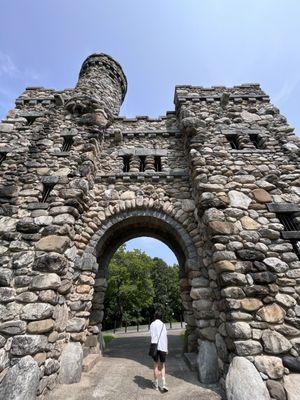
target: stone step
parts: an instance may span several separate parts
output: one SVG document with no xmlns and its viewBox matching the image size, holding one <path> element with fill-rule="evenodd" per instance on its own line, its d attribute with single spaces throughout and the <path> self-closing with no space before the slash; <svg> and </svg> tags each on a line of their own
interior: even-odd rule
<svg viewBox="0 0 300 400">
<path fill-rule="evenodd" d="M 191 353 L 184 353 L 184 359 L 191 371 L 197 371 L 198 367 L 197 362 L 197 353 L 189 352 Z"/>
<path fill-rule="evenodd" d="M 90 354 L 84 358 L 83 361 L 82 368 L 83 372 L 89 372 L 101 359 L 100 355 L 98 354 Z"/>
</svg>

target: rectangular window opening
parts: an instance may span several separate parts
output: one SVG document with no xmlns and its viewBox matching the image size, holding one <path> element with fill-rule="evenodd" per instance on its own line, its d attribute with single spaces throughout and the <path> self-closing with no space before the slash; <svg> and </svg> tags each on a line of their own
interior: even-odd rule
<svg viewBox="0 0 300 400">
<path fill-rule="evenodd" d="M 138 157 L 140 158 L 140 164 L 139 168 L 140 172 L 144 172 L 145 170 L 145 164 L 146 158 L 147 157 L 143 156 Z"/>
<path fill-rule="evenodd" d="M 63 144 L 61 150 L 63 152 L 69 152 L 74 141 L 73 137 L 71 136 L 64 136 L 64 139 Z"/>
<path fill-rule="evenodd" d="M 231 135 L 226 135 L 226 139 L 227 139 L 232 149 L 240 149 L 240 148 L 238 140 L 238 135 L 233 134 Z"/>
<path fill-rule="evenodd" d="M 47 183 L 46 185 L 44 182 L 43 187 L 44 185 L 43 190 L 41 201 L 41 203 L 45 203 L 47 200 L 50 194 L 50 193 L 54 187 L 55 185 L 56 184 L 51 184 Z"/>
<path fill-rule="evenodd" d="M 298 231 L 298 229 L 297 225 L 294 220 L 294 214 L 292 213 L 278 213 L 277 216 L 283 226 L 285 231 Z"/>
<path fill-rule="evenodd" d="M 255 148 L 259 149 L 263 149 L 264 147 L 262 142 L 262 138 L 257 134 L 250 134 L 249 136 L 250 140 L 255 147 Z"/>
<path fill-rule="evenodd" d="M 6 158 L 7 153 L 5 152 L 0 152 L 0 165 L 3 163 Z"/>
<path fill-rule="evenodd" d="M 131 156 L 125 155 L 127 156 L 123 156 L 123 172 L 125 172 L 125 173 L 130 171 L 130 162 Z"/>
<path fill-rule="evenodd" d="M 162 171 L 161 158 L 160 156 L 155 156 L 154 159 L 154 164 L 155 170 L 156 172 L 160 172 Z"/>
</svg>

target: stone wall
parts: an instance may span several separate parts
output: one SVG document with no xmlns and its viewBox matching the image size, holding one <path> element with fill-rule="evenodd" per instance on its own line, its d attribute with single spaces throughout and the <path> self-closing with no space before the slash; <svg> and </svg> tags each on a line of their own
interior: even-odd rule
<svg viewBox="0 0 300 400">
<path fill-rule="evenodd" d="M 14 377 L 21 367 L 31 366 L 22 381 L 33 388 L 39 398 L 44 398 L 57 382 L 70 383 L 80 379 L 82 355 L 99 351 L 99 347 L 108 262 L 116 248 L 126 240 L 141 235 L 156 237 L 168 244 L 177 256 L 181 269 L 180 287 L 187 326 L 189 351 L 199 350 L 199 378 L 204 384 L 219 381 L 225 388 L 225 378 L 228 371 L 227 387 L 228 399 L 240 399 L 237 369 L 248 368 L 263 398 L 275 397 L 274 389 L 285 399 L 282 383 L 289 379 L 288 372 L 299 372 L 300 330 L 299 294 L 300 268 L 298 243 L 300 202 L 299 142 L 284 118 L 257 85 L 243 85 L 233 88 L 216 87 L 208 89 L 188 86 L 175 87 L 175 110 L 158 119 L 143 117 L 128 119 L 117 116 L 126 91 L 126 78 L 120 66 L 107 55 L 90 56 L 84 63 L 76 88 L 59 92 L 42 88 L 29 88 L 16 100 L 16 106 L 0 125 L 2 162 L 0 168 L 0 228 L 1 242 L 0 297 L 0 397 L 13 399 Z M 76 367 L 72 374 L 66 366 L 71 359 Z"/>
<path fill-rule="evenodd" d="M 217 348 L 219 365 L 226 374 L 228 365 L 235 356 L 247 357 L 255 366 L 270 390 L 275 387 L 287 371 L 286 367 L 290 367 L 292 372 L 299 372 L 299 275 L 300 271 L 299 254 L 295 252 L 299 235 L 299 167 L 297 160 L 299 154 L 298 139 L 292 134 L 293 130 L 275 107 L 270 104 L 268 98 L 257 85 L 244 85 L 233 89 L 217 88 L 208 89 L 188 87 L 177 87 L 175 98 L 180 124 L 186 139 L 185 145 L 190 158 L 190 179 L 194 192 L 200 229 L 205 234 L 202 258 L 214 295 L 208 309 L 214 309 L 216 324 L 209 337 L 200 332 L 200 339 L 214 341 Z M 229 381 L 227 389 L 229 398 L 248 398 L 243 388 L 238 394 L 232 393 L 240 380 L 238 373 L 240 365 L 231 367 L 236 369 L 231 375 L 237 377 Z M 283 232 L 284 227 L 279 219 L 279 212 L 295 211 L 287 214 L 292 221 L 294 232 Z M 238 149 L 232 149 L 227 135 L 236 135 L 240 145 Z M 251 133 L 260 136 L 261 144 L 258 149 L 251 140 Z M 248 395 L 255 399 L 255 389 L 250 384 Z M 280 398 L 286 398 L 283 393 Z"/>
</svg>

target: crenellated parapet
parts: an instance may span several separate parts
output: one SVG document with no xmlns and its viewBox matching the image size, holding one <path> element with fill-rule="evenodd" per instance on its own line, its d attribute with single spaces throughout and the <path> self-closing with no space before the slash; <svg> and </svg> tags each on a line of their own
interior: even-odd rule
<svg viewBox="0 0 300 400">
<path fill-rule="evenodd" d="M 175 106 L 178 107 L 182 103 L 187 101 L 196 102 L 203 101 L 209 103 L 218 102 L 222 105 L 223 102 L 231 101 L 235 103 L 240 103 L 246 100 L 254 103 L 256 100 L 269 102 L 269 98 L 261 88 L 259 84 L 252 83 L 250 84 L 246 84 L 235 86 L 230 88 L 223 86 L 215 86 L 207 88 L 201 86 L 181 85 L 176 86 L 174 100 Z"/>
</svg>

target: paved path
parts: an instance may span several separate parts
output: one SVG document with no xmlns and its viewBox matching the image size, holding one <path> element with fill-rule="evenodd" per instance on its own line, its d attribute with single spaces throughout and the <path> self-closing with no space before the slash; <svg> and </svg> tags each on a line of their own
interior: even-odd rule
<svg viewBox="0 0 300 400">
<path fill-rule="evenodd" d="M 83 373 L 82 378 L 80 383 L 71 385 L 62 385 L 57 388 L 51 393 L 50 400 L 145 400 L 159 399 L 162 395 L 165 400 L 221 400 L 214 387 L 208 388 L 204 388 L 198 381 L 196 373 L 190 371 L 181 355 L 182 341 L 178 331 L 168 331 L 170 355 L 168 355 L 167 364 L 167 384 L 170 390 L 168 393 L 163 394 L 152 389 L 151 384 L 152 379 L 151 360 L 147 354 L 149 338 L 147 334 L 143 333 L 128 334 L 124 335 L 119 334 L 110 344 L 100 362 L 95 365 L 91 371 L 87 373 Z"/>
</svg>

